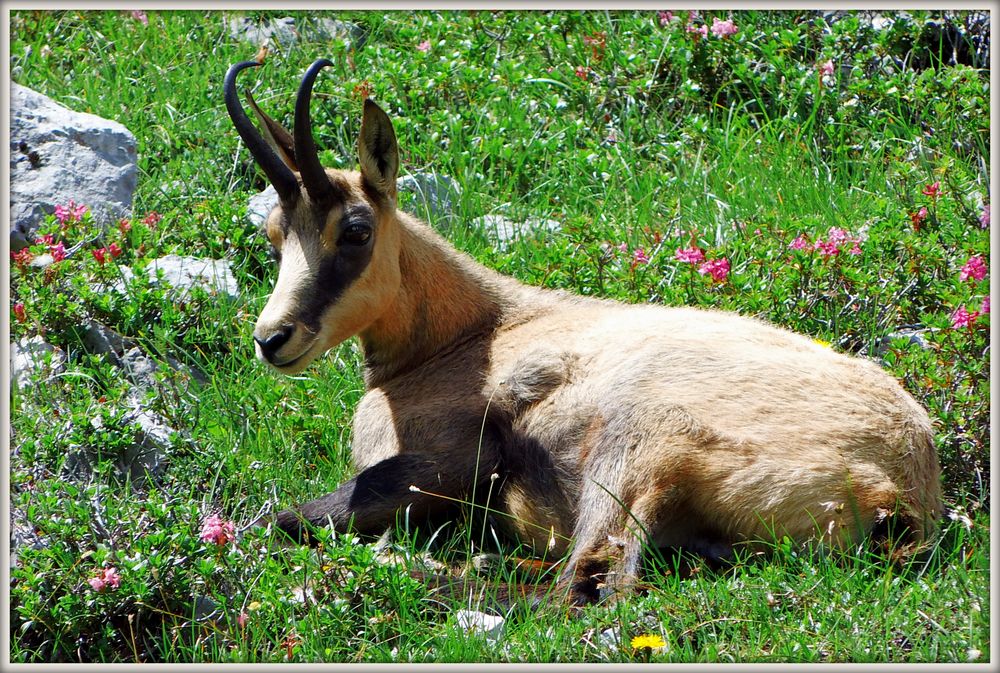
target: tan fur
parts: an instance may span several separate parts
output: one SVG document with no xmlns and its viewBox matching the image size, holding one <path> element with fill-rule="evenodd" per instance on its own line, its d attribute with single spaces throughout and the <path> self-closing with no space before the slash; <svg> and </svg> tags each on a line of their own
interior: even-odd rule
<svg viewBox="0 0 1000 673">
<path fill-rule="evenodd" d="M 478 264 L 425 225 L 395 209 L 395 144 L 373 149 L 371 138 L 386 138 L 384 122 L 367 104 L 361 142 L 362 173 L 329 172 L 331 180 L 346 186 L 346 209 L 362 201 L 375 211 L 375 246 L 369 267 L 324 314 L 318 335 L 296 333 L 285 348 L 302 358 L 282 372 L 294 373 L 351 335 L 359 335 L 365 356 L 367 389 L 354 419 L 353 454 L 359 476 L 334 493 L 279 517 L 282 527 L 294 531 L 296 517 L 375 531 L 392 524 L 389 513 L 408 507 L 431 513 L 447 503 L 428 494 L 481 500 L 489 489 L 492 507 L 506 512 L 496 522 L 540 553 L 570 554 L 562 579 L 576 600 L 591 600 L 601 582 L 616 586 L 634 583 L 642 544 L 685 547 L 722 556 L 732 545 L 784 536 L 842 546 L 855 543 L 890 514 L 898 519 L 916 544 L 934 537 L 941 509 L 938 465 L 929 416 L 899 385 L 876 365 L 817 345 L 807 338 L 737 314 L 690 308 L 625 304 L 525 286 Z M 303 198 L 281 243 L 283 259 L 275 290 L 259 320 L 258 332 L 295 318 L 319 260 L 331 251 L 308 225 L 308 201 Z M 378 173 L 378 151 L 389 151 L 390 174 Z M 361 488 L 373 491 L 371 502 L 358 495 Z"/>
</svg>

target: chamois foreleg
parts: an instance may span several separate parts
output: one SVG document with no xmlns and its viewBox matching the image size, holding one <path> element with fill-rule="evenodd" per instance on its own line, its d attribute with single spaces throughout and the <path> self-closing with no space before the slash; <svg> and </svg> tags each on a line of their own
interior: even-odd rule
<svg viewBox="0 0 1000 673">
<path fill-rule="evenodd" d="M 276 527 L 298 542 L 309 541 L 308 531 L 310 527 L 328 526 L 337 531 L 352 531 L 365 536 L 376 536 L 393 526 L 399 513 L 406 511 L 415 519 L 432 516 L 466 497 L 474 481 L 488 475 L 486 460 L 480 464 L 480 476 L 475 475 L 475 464 L 465 466 L 459 461 L 444 461 L 441 456 L 422 453 L 404 453 L 389 457 L 363 470 L 328 495 L 280 512 L 275 517 L 263 517 L 257 524 L 274 523 Z"/>
</svg>

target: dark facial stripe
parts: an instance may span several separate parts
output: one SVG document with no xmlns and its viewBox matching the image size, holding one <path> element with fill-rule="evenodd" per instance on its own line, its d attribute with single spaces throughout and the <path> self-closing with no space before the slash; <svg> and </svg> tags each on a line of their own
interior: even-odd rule
<svg viewBox="0 0 1000 673">
<path fill-rule="evenodd" d="M 309 329 L 315 332 L 319 331 L 323 312 L 341 297 L 350 286 L 363 272 L 370 262 L 374 245 L 375 231 L 366 245 L 339 245 L 335 253 L 322 259 L 320 265 L 314 292 L 306 303 L 300 315 L 303 322 Z"/>
</svg>

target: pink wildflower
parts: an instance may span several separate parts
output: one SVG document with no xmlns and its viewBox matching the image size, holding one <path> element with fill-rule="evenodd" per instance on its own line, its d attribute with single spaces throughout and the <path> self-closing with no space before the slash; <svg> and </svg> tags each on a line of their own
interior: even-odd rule
<svg viewBox="0 0 1000 673">
<path fill-rule="evenodd" d="M 933 198 L 936 198 L 940 193 L 940 183 L 941 182 L 937 181 L 932 184 L 928 185 L 923 188 L 921 193 L 926 196 Z"/>
<path fill-rule="evenodd" d="M 36 244 L 54 245 L 55 241 L 55 238 L 53 234 L 47 234 L 43 236 L 36 239 Z"/>
<path fill-rule="evenodd" d="M 804 234 L 800 234 L 787 246 L 793 250 L 808 250 L 811 246 L 808 239 Z"/>
<path fill-rule="evenodd" d="M 720 20 L 714 16 L 711 30 L 714 35 L 720 38 L 724 38 L 737 33 L 738 29 L 732 20 Z"/>
<path fill-rule="evenodd" d="M 626 242 L 622 242 L 616 246 L 619 251 L 624 253 L 629 251 L 628 250 L 628 245 Z"/>
<path fill-rule="evenodd" d="M 577 66 L 574 72 L 575 76 L 585 81 L 588 77 L 589 69 L 587 66 Z"/>
<path fill-rule="evenodd" d="M 145 12 L 141 10 L 132 10 L 131 13 L 132 18 L 136 20 L 141 22 L 144 26 L 148 25 L 148 18 Z"/>
<path fill-rule="evenodd" d="M 839 251 L 839 249 L 836 243 L 832 241 L 824 241 L 821 239 L 814 244 L 814 250 L 818 251 L 822 256 L 828 258 L 837 255 Z"/>
<path fill-rule="evenodd" d="M 833 75 L 835 70 L 834 65 L 832 60 L 827 60 L 827 61 L 819 65 L 818 71 L 820 76 L 829 76 Z"/>
<path fill-rule="evenodd" d="M 55 216 L 58 222 L 62 225 L 66 223 L 69 219 L 69 210 L 61 205 L 56 205 L 55 210 Z"/>
<path fill-rule="evenodd" d="M 59 220 L 59 224 L 66 224 L 66 222 L 77 222 L 90 210 L 87 206 L 79 205 L 71 198 L 65 206 L 56 206 L 56 219 Z"/>
<path fill-rule="evenodd" d="M 230 521 L 223 520 L 219 515 L 211 515 L 204 520 L 200 534 L 200 539 L 205 542 L 211 542 L 221 546 L 232 540 L 234 536 L 234 524 Z"/>
<path fill-rule="evenodd" d="M 828 230 L 827 236 L 829 241 L 839 246 L 843 243 L 851 240 L 851 238 L 847 231 L 841 228 L 833 227 Z"/>
<path fill-rule="evenodd" d="M 60 225 L 64 225 L 68 223 L 79 221 L 89 209 L 87 205 L 78 205 L 71 199 L 66 206 L 60 205 L 56 205 L 55 210 L 55 215 Z"/>
<path fill-rule="evenodd" d="M 163 216 L 157 212 L 153 211 L 144 218 L 143 223 L 148 226 L 153 227 L 161 221 Z"/>
<path fill-rule="evenodd" d="M 64 260 L 66 256 L 66 251 L 63 243 L 60 242 L 54 245 L 51 245 L 48 247 L 49 251 L 52 256 L 54 262 L 59 262 Z"/>
<path fill-rule="evenodd" d="M 725 281 L 730 270 L 730 264 L 727 258 L 720 258 L 706 261 L 699 266 L 698 271 L 701 275 L 710 274 L 713 280 L 717 282 L 721 282 Z"/>
<path fill-rule="evenodd" d="M 706 25 L 702 25 L 699 27 L 689 23 L 686 28 L 686 32 L 696 34 L 696 40 L 702 37 L 706 37 L 708 32 L 708 28 Z"/>
<path fill-rule="evenodd" d="M 862 251 L 857 240 L 852 241 L 852 246 L 847 252 L 847 254 L 852 255 L 861 255 Z"/>
<path fill-rule="evenodd" d="M 952 328 L 972 327 L 979 316 L 981 312 L 977 311 L 969 312 L 965 306 L 961 306 L 951 314 Z"/>
<path fill-rule="evenodd" d="M 990 227 L 990 203 L 983 206 L 983 211 L 979 219 L 981 227 L 985 229 Z"/>
<path fill-rule="evenodd" d="M 961 269 L 959 274 L 960 280 L 964 281 L 970 279 L 977 281 L 981 281 L 988 274 L 987 266 L 982 256 L 978 255 L 973 255 Z"/>
<path fill-rule="evenodd" d="M 429 51 L 431 47 L 431 44 L 429 40 L 425 40 L 418 44 L 416 48 L 418 51 L 425 52 Z"/>
<path fill-rule="evenodd" d="M 673 20 L 674 16 L 672 12 L 668 11 L 659 11 L 658 14 L 659 22 L 661 26 L 665 26 L 669 24 Z"/>
<path fill-rule="evenodd" d="M 598 31 L 589 36 L 585 36 L 583 39 L 584 44 L 590 46 L 592 50 L 592 57 L 597 61 L 602 60 L 606 46 L 606 33 L 603 31 Z"/>
<path fill-rule="evenodd" d="M 247 612 L 244 611 L 240 613 L 237 619 L 238 624 L 241 629 L 245 627 L 248 621 L 249 616 Z"/>
<path fill-rule="evenodd" d="M 122 249 L 120 247 L 117 243 L 111 243 L 107 249 L 109 254 L 114 258 L 118 257 L 122 253 Z"/>
<path fill-rule="evenodd" d="M 690 247 L 682 249 L 678 248 L 675 254 L 675 258 L 679 261 L 694 264 L 702 262 L 705 258 L 704 253 L 698 246 L 694 245 Z"/>
<path fill-rule="evenodd" d="M 980 311 L 980 315 L 985 315 L 990 313 L 990 296 L 988 295 L 983 299 Z"/>
<path fill-rule="evenodd" d="M 649 261 L 649 259 L 643 248 L 640 247 L 635 250 L 633 254 L 633 266 L 643 264 L 647 264 Z"/>
<path fill-rule="evenodd" d="M 29 248 L 25 247 L 19 251 L 10 253 L 12 260 L 18 268 L 23 271 L 30 263 L 34 257 Z"/>
<path fill-rule="evenodd" d="M 24 323 L 26 320 L 26 312 L 24 304 L 22 302 L 18 302 L 13 305 L 13 310 L 15 317 L 19 323 Z"/>
<path fill-rule="evenodd" d="M 102 247 L 102 248 L 91 250 L 91 254 L 98 263 L 103 266 L 106 262 L 106 248 Z"/>
<path fill-rule="evenodd" d="M 89 579 L 88 582 L 95 592 L 104 592 L 108 587 L 115 589 L 119 587 L 121 578 L 114 567 L 97 570 L 95 576 Z"/>
<path fill-rule="evenodd" d="M 926 207 L 922 207 L 915 213 L 911 213 L 910 216 L 914 230 L 919 231 L 922 224 L 928 215 L 928 211 Z"/>
<path fill-rule="evenodd" d="M 132 227 L 132 224 L 129 218 L 124 217 L 119 220 L 118 225 L 120 232 L 124 234 L 130 231 Z"/>
</svg>

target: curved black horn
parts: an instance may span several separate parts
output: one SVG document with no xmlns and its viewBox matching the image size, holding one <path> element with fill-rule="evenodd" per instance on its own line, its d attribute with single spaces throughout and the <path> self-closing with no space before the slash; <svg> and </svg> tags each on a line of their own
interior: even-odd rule
<svg viewBox="0 0 1000 673">
<path fill-rule="evenodd" d="M 255 61 L 247 61 L 231 65 L 224 79 L 224 93 L 226 107 L 237 131 L 255 160 L 267 176 L 277 193 L 282 204 L 289 205 L 294 203 L 300 194 L 297 180 L 293 173 L 279 158 L 263 138 L 246 114 L 239 101 L 235 84 L 238 75 L 244 68 L 261 65 Z"/>
<path fill-rule="evenodd" d="M 333 66 L 332 62 L 327 59 L 318 59 L 306 71 L 298 91 L 294 114 L 294 144 L 295 158 L 306 189 L 311 199 L 317 203 L 330 203 L 334 195 L 334 189 L 328 178 L 325 170 L 320 163 L 312 132 L 310 113 L 310 104 L 313 85 L 319 70 L 326 66 Z"/>
</svg>

